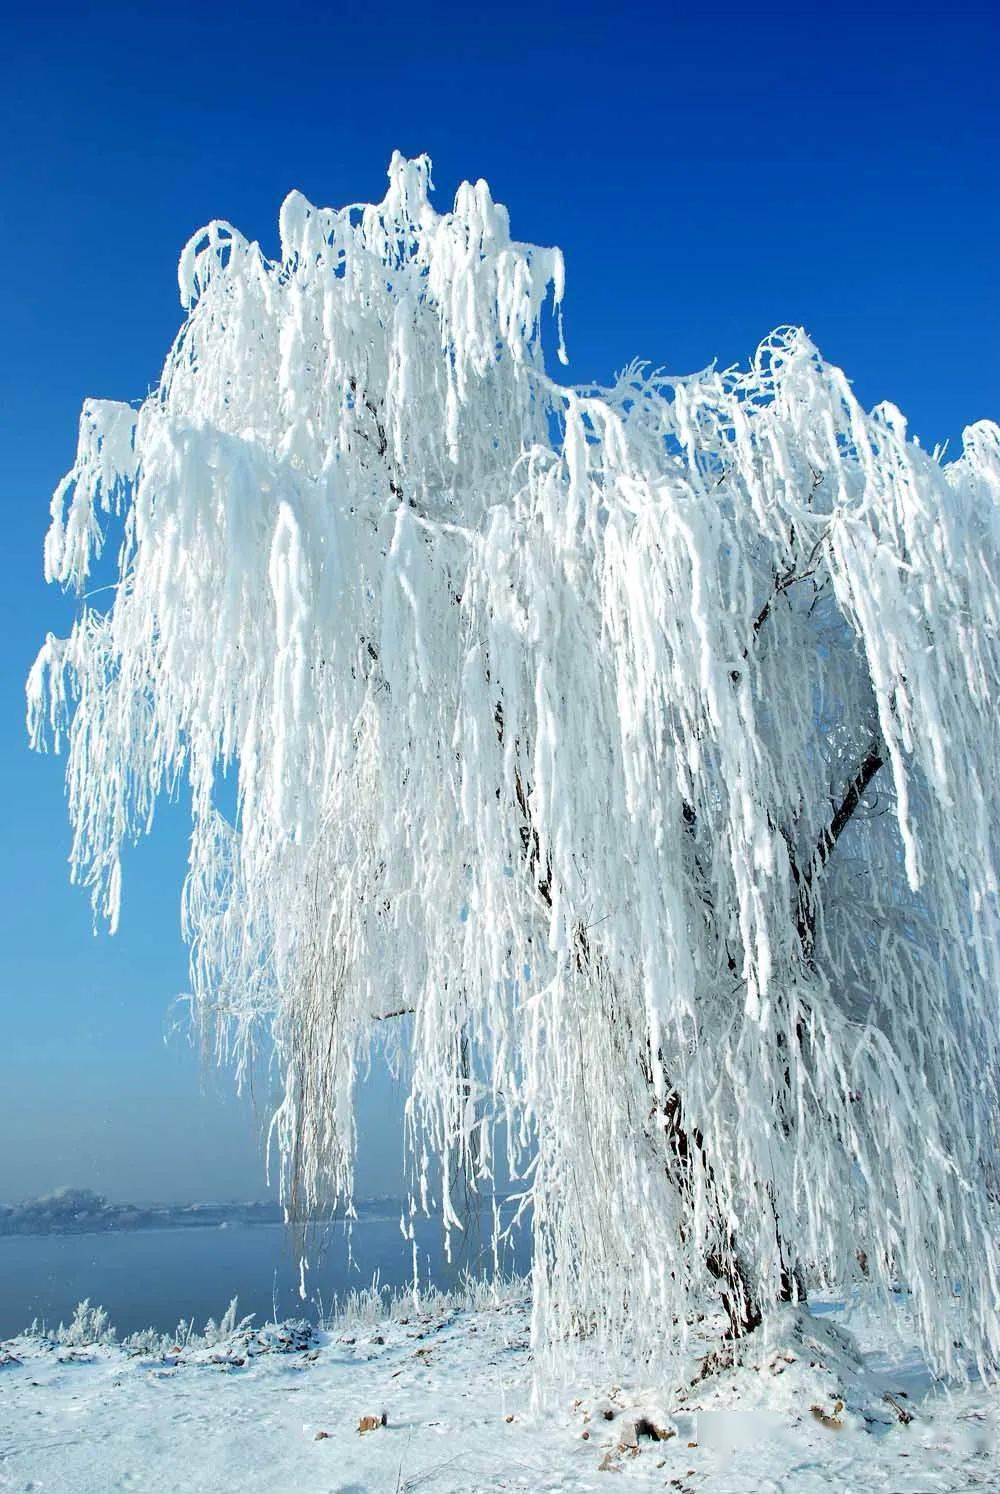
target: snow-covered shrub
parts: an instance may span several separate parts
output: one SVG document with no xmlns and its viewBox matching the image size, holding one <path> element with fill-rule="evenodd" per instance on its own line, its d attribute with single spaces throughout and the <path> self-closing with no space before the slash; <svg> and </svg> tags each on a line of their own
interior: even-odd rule
<svg viewBox="0 0 1000 1494">
<path fill-rule="evenodd" d="M 69 1347 L 79 1347 L 112 1344 L 117 1342 L 117 1332 L 111 1324 L 107 1311 L 101 1306 L 92 1307 L 88 1298 L 78 1304 L 70 1324 L 66 1326 L 61 1322 L 52 1337 L 56 1343 Z"/>
<path fill-rule="evenodd" d="M 460 1311 L 478 1311 L 502 1309 L 523 1303 L 531 1285 L 522 1278 L 477 1277 L 467 1274 L 451 1290 L 411 1286 L 396 1288 L 374 1284 L 367 1288 L 352 1289 L 341 1297 L 335 1296 L 322 1315 L 322 1327 L 329 1332 L 370 1328 L 381 1322 L 407 1321 L 412 1318 L 437 1319 L 450 1316 Z"/>
</svg>

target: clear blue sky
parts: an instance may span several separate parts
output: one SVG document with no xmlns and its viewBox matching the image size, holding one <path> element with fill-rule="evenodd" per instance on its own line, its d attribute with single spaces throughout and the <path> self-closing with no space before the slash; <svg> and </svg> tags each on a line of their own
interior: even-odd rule
<svg viewBox="0 0 1000 1494">
<path fill-rule="evenodd" d="M 83 397 L 137 398 L 152 384 L 179 321 L 175 272 L 179 249 L 196 226 L 221 216 L 273 249 L 279 202 L 292 186 L 325 205 L 380 197 L 391 150 L 431 153 L 440 204 L 448 204 L 459 179 L 485 176 L 510 209 L 517 236 L 565 248 L 570 378 L 601 379 L 635 356 L 681 371 L 745 358 L 775 324 L 803 323 L 868 404 L 891 397 L 927 443 L 958 436 L 964 423 L 1000 413 L 997 162 L 1000 151 L 996 6 L 625 5 L 257 5 L 5 5 L 0 79 L 3 300 L 0 366 L 0 498 L 6 554 L 0 739 L 4 850 L 0 863 L 0 1079 L 8 1137 L 0 1156 L 0 1200 L 67 1183 L 95 1186 L 118 1198 L 260 1195 L 264 1186 L 253 1120 L 183 1041 L 162 1041 L 170 1001 L 186 984 L 177 899 L 184 866 L 183 813 L 173 808 L 127 864 L 122 932 L 93 938 L 86 896 L 66 882 L 68 837 L 59 762 L 30 755 L 23 737 L 23 678 L 46 629 L 64 630 L 73 607 L 41 583 L 41 546 L 50 491 L 71 460 Z M 365 1190 L 393 1186 L 398 1150 L 379 1090 L 366 1109 Z"/>
</svg>

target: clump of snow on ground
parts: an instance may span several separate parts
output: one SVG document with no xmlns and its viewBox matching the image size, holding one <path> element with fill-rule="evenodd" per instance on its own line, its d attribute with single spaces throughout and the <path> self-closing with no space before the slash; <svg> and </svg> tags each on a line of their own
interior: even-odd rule
<svg viewBox="0 0 1000 1494">
<path fill-rule="evenodd" d="M 103 1312 L 83 1303 L 71 1325 L 49 1332 L 37 1327 L 0 1347 L 0 1485 L 6 1490 L 71 1489 L 79 1494 L 131 1489 L 322 1491 L 326 1494 L 454 1494 L 498 1490 L 583 1491 L 617 1487 L 763 1494 L 767 1491 L 950 1491 L 997 1488 L 996 1455 L 1000 1408 L 995 1392 L 977 1381 L 948 1391 L 934 1381 L 921 1357 L 885 1311 L 860 1298 L 851 1304 L 826 1300 L 778 1314 L 740 1348 L 737 1363 L 720 1347 L 717 1321 L 692 1325 L 691 1351 L 671 1385 L 644 1383 L 640 1370 L 620 1383 L 594 1383 L 594 1376 L 541 1402 L 533 1398 L 529 1300 L 516 1283 L 455 1295 L 433 1293 L 389 1299 L 378 1293 L 354 1295 L 321 1330 L 304 1321 L 255 1328 L 235 1307 L 200 1334 L 183 1323 L 176 1335 L 139 1334 L 118 1343 Z M 576 1360 L 582 1377 L 587 1365 L 585 1342 Z"/>
</svg>

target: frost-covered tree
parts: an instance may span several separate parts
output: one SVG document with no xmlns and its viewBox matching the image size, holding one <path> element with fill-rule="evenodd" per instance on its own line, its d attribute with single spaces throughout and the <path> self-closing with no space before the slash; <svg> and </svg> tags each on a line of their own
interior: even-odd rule
<svg viewBox="0 0 1000 1494">
<path fill-rule="evenodd" d="M 156 389 L 138 406 L 88 401 L 75 466 L 56 490 L 44 561 L 50 579 L 82 590 L 115 515 L 122 538 L 111 605 L 84 605 L 68 639 L 47 638 L 28 683 L 33 742 L 67 741 L 73 872 L 115 926 L 123 844 L 150 827 L 157 796 L 190 785 L 193 821 L 183 912 L 197 1009 L 240 1069 L 261 1033 L 272 1046 L 285 1091 L 274 1121 L 287 1197 L 297 1205 L 351 1187 L 354 1079 L 374 1043 L 398 1044 L 411 1056 L 407 1130 L 416 1175 L 455 1221 L 449 1181 L 458 1170 L 488 1184 L 499 1148 L 531 1194 L 537 1339 L 552 1343 L 585 1321 L 600 1340 L 654 1347 L 706 1292 L 721 1291 L 735 1333 L 799 1290 L 805 1272 L 844 1277 L 863 1258 L 875 1283 L 906 1283 L 925 1344 L 941 1366 L 1000 1354 L 997 1212 L 998 948 L 997 827 L 1000 431 L 987 422 L 969 428 L 958 460 L 926 454 L 889 404 L 868 413 L 800 330 L 779 330 L 746 368 L 676 378 L 633 365 L 609 388 L 564 387 L 546 375 L 540 345 L 564 294 L 561 254 L 517 242 L 484 183 L 462 186 L 449 214 L 429 205 L 429 162 L 394 157 L 382 203 L 321 211 L 293 193 L 281 209 L 278 261 L 220 221 L 195 234 L 179 262 L 185 320 Z M 218 811 L 225 772 L 239 782 L 235 816 Z"/>
</svg>

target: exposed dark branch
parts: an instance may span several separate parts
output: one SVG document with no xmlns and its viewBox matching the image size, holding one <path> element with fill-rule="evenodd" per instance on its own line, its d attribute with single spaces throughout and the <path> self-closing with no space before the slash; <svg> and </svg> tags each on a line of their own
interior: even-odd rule
<svg viewBox="0 0 1000 1494">
<path fill-rule="evenodd" d="M 546 907 L 551 911 L 552 903 L 552 867 L 547 857 L 542 869 L 541 845 L 538 833 L 532 822 L 529 798 L 531 789 L 525 786 L 519 769 L 515 768 L 515 799 L 522 818 L 519 828 L 522 849 L 529 872 L 535 879 L 538 893 Z M 502 701 L 498 701 L 494 711 L 494 721 L 498 739 L 502 746 L 504 739 L 504 721 Z"/>
<path fill-rule="evenodd" d="M 752 631 L 755 639 L 770 613 L 773 604 L 777 597 L 789 589 L 792 585 L 813 575 L 818 565 L 819 553 L 828 533 L 825 528 L 811 550 L 802 570 L 792 568 L 776 578 L 772 595 L 765 603 L 754 622 Z M 814 474 L 813 491 L 822 480 L 822 474 Z"/>
<path fill-rule="evenodd" d="M 793 567 L 775 577 L 772 593 L 764 603 L 752 624 L 752 637 L 756 639 L 771 613 L 776 600 L 794 585 L 813 576 L 817 570 L 821 548 L 827 537 L 827 529 L 823 530 L 806 559 L 804 567 L 800 570 Z M 730 672 L 733 683 L 738 683 L 742 674 L 737 668 Z M 813 492 L 822 478 L 822 474 L 814 474 Z M 749 658 L 750 645 L 743 649 L 742 656 L 745 662 Z"/>
<path fill-rule="evenodd" d="M 850 781 L 842 799 L 828 824 L 821 833 L 808 867 L 804 873 L 799 872 L 788 837 L 790 868 L 798 890 L 796 902 L 796 929 L 803 952 L 807 960 L 811 959 L 815 935 L 816 911 L 813 893 L 818 874 L 827 863 L 839 839 L 862 801 L 865 791 L 884 763 L 884 748 L 880 738 L 876 738 Z"/>
<path fill-rule="evenodd" d="M 754 621 L 752 628 L 753 637 L 756 639 L 770 614 L 775 600 L 797 582 L 805 577 L 805 572 L 801 575 L 793 570 L 776 577 L 772 593 L 762 607 Z M 746 658 L 748 650 L 744 650 L 744 658 Z"/>
<path fill-rule="evenodd" d="M 524 787 L 519 770 L 515 770 L 515 793 L 517 804 L 525 819 L 520 828 L 520 836 L 529 871 L 536 878 L 536 888 L 543 902 L 549 910 L 552 906 L 552 867 L 547 857 L 544 868 L 541 872 L 541 851 L 539 835 L 532 823 L 528 795 Z"/>
<path fill-rule="evenodd" d="M 734 1236 L 730 1231 L 723 1242 L 705 1256 L 705 1266 L 712 1278 L 720 1283 L 722 1304 L 729 1322 L 729 1337 L 734 1340 L 742 1338 L 759 1327 L 763 1320 L 761 1309 L 754 1295 L 749 1277 L 738 1255 Z M 713 1170 L 706 1157 L 703 1136 L 698 1126 L 687 1130 L 683 1120 L 681 1100 L 678 1091 L 671 1091 L 662 1106 L 666 1135 L 679 1175 L 677 1182 L 682 1189 L 690 1189 L 693 1162 L 692 1149 L 696 1150 L 709 1182 L 713 1181 Z"/>
<path fill-rule="evenodd" d="M 837 841 L 861 802 L 864 792 L 885 761 L 881 740 L 876 740 L 871 746 L 867 755 L 850 783 L 842 801 L 817 846 L 816 858 L 822 866 L 828 859 Z"/>
<path fill-rule="evenodd" d="M 375 428 L 377 443 L 376 448 L 378 456 L 383 459 L 387 457 L 389 445 L 387 433 L 381 417 L 379 405 L 373 400 L 369 394 L 365 393 L 362 398 L 363 407 L 370 415 Z M 389 489 L 398 500 L 403 501 L 404 495 L 401 485 L 390 474 Z M 351 378 L 348 383 L 352 396 L 357 400 L 358 392 L 357 379 Z M 357 430 L 364 440 L 370 441 L 368 434 L 361 430 Z"/>
</svg>

